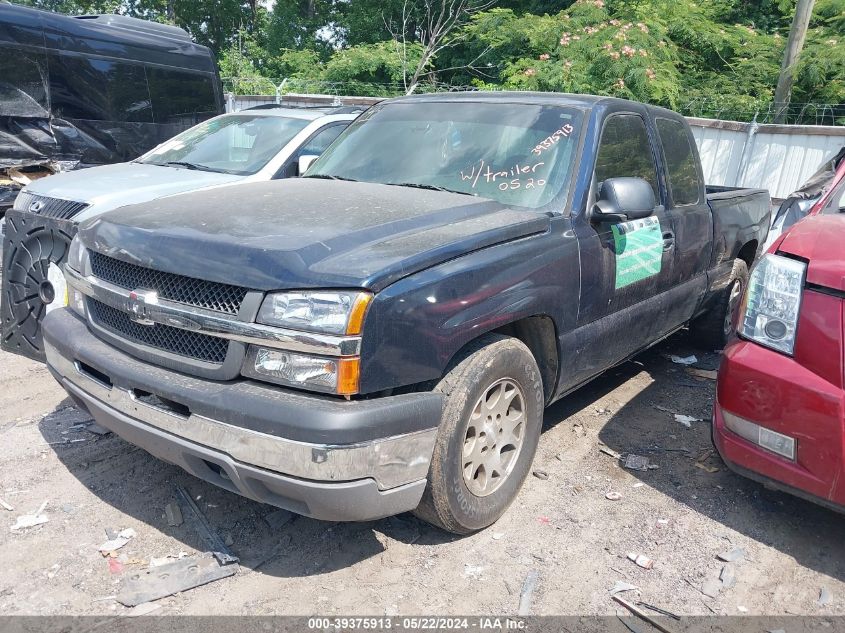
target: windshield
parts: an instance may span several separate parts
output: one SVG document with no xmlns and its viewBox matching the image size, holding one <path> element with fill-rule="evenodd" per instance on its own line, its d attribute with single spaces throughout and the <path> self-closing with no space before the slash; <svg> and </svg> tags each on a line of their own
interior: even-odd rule
<svg viewBox="0 0 845 633">
<path fill-rule="evenodd" d="M 434 102 L 400 103 L 373 108 L 356 120 L 307 172 L 306 177 L 333 178 L 454 191 L 491 199 L 513 206 L 540 208 L 567 192 L 582 116 L 581 111 L 570 108 L 508 103 Z"/>
<path fill-rule="evenodd" d="M 240 175 L 251 175 L 263 168 L 294 136 L 308 125 L 310 120 L 275 116 L 235 114 L 222 116 L 200 124 L 180 134 L 141 157 L 137 162 L 148 164 L 175 166 Z"/>
</svg>

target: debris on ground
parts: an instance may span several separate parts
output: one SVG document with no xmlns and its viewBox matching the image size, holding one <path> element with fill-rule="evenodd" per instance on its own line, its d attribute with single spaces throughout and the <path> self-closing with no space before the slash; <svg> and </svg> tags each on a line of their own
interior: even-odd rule
<svg viewBox="0 0 845 633">
<path fill-rule="evenodd" d="M 117 550 L 123 547 L 133 538 L 137 535 L 134 529 L 128 528 L 117 533 L 115 537 L 109 539 L 98 548 L 99 552 L 104 556 L 112 555 Z"/>
<path fill-rule="evenodd" d="M 504 535 L 504 533 L 502 532 L 494 532 L 491 537 L 494 540 L 500 540 Z"/>
<path fill-rule="evenodd" d="M 670 359 L 673 363 L 678 364 L 689 366 L 697 363 L 698 361 L 697 356 L 693 355 L 682 357 L 675 355 L 670 355 Z"/>
<path fill-rule="evenodd" d="M 640 601 L 637 605 L 645 608 L 665 616 L 670 617 L 677 621 L 681 621 L 681 617 L 676 614 L 656 606 Z"/>
<path fill-rule="evenodd" d="M 533 594 L 536 589 L 539 579 L 539 572 L 536 570 L 531 570 L 528 573 L 524 581 L 520 595 L 520 598 L 518 610 L 518 615 L 522 616 L 526 616 L 530 615 L 532 603 Z"/>
<path fill-rule="evenodd" d="M 716 467 L 708 465 L 704 463 L 700 462 L 695 462 L 695 466 L 711 474 L 718 472 L 720 469 Z"/>
<path fill-rule="evenodd" d="M 476 579 L 480 578 L 484 570 L 484 566 L 480 566 L 468 564 L 465 564 L 464 572 L 464 576 Z"/>
<path fill-rule="evenodd" d="M 706 471 L 711 474 L 719 471 L 719 468 L 705 463 L 714 455 L 714 451 L 711 449 L 705 449 L 696 459 L 695 466 Z"/>
<path fill-rule="evenodd" d="M 674 410 L 660 405 L 652 405 L 656 410 L 672 414 L 676 414 L 678 413 Z"/>
<path fill-rule="evenodd" d="M 108 566 L 110 574 L 115 575 L 121 574 L 124 570 L 124 564 L 116 558 L 108 558 Z"/>
<path fill-rule="evenodd" d="M 180 506 L 174 502 L 166 504 L 165 511 L 165 516 L 169 527 L 177 527 L 183 524 L 183 518 Z"/>
<path fill-rule="evenodd" d="M 687 428 L 691 428 L 691 424 L 694 422 L 702 422 L 702 419 L 691 416 L 680 414 L 675 413 L 674 416 L 675 421 L 678 422 Z"/>
<path fill-rule="evenodd" d="M 718 372 L 714 370 L 706 370 L 688 367 L 686 370 L 688 374 L 698 378 L 710 380 L 716 380 L 717 378 Z"/>
<path fill-rule="evenodd" d="M 272 529 L 276 531 L 295 518 L 295 515 L 290 511 L 282 509 L 278 509 L 264 517 L 264 522 Z"/>
<path fill-rule="evenodd" d="M 89 423 L 85 428 L 85 430 L 94 434 L 101 436 L 107 435 L 111 433 L 110 430 L 103 427 L 96 423 Z"/>
<path fill-rule="evenodd" d="M 44 501 L 35 513 L 27 515 L 18 516 L 15 524 L 10 527 L 10 531 L 17 531 L 42 524 L 47 523 L 50 519 L 45 515 L 43 514 L 48 502 Z"/>
<path fill-rule="evenodd" d="M 154 602 L 147 602 L 135 606 L 125 613 L 123 617 L 135 617 L 148 615 L 153 612 L 163 607 L 162 605 Z"/>
<path fill-rule="evenodd" d="M 701 591 L 704 595 L 712 598 L 716 598 L 719 594 L 723 588 L 722 582 L 720 580 L 713 578 L 706 580 L 702 585 Z"/>
<path fill-rule="evenodd" d="M 647 614 L 639 608 L 618 595 L 613 595 L 612 599 L 624 607 L 636 616 L 652 625 L 654 627 L 663 633 L 673 633 L 665 627 L 658 621 Z"/>
<path fill-rule="evenodd" d="M 599 451 L 612 457 L 615 459 L 621 459 L 621 454 L 606 446 L 600 444 Z"/>
<path fill-rule="evenodd" d="M 631 470 L 645 471 L 649 470 L 649 458 L 631 453 L 627 455 L 624 461 L 624 467 Z"/>
<path fill-rule="evenodd" d="M 612 501 L 617 501 L 621 500 L 622 497 L 620 493 L 618 492 L 613 491 L 609 491 L 605 496 L 606 499 Z"/>
<path fill-rule="evenodd" d="M 225 544 L 218 534 L 213 529 L 205 516 L 200 510 L 196 503 L 186 489 L 181 486 L 176 487 L 177 492 L 182 498 L 190 512 L 190 516 L 188 522 L 199 534 L 209 547 L 213 556 L 222 565 L 228 565 L 240 561 Z"/>
<path fill-rule="evenodd" d="M 618 580 L 610 590 L 609 593 L 611 597 L 619 593 L 628 591 L 637 590 L 640 588 L 625 581 Z"/>
<path fill-rule="evenodd" d="M 549 475 L 546 471 L 542 470 L 534 470 L 532 474 L 533 474 L 533 476 L 541 480 L 548 480 L 549 476 Z"/>
<path fill-rule="evenodd" d="M 1 506 L 8 511 L 14 511 L 14 507 L 9 504 L 4 500 L 0 497 L 0 506 Z"/>
<path fill-rule="evenodd" d="M 151 557 L 149 563 L 149 567 L 157 567 L 168 564 L 172 562 L 189 556 L 187 552 L 181 551 L 176 555 L 169 555 L 162 557 Z"/>
<path fill-rule="evenodd" d="M 654 561 L 646 555 L 642 554 L 633 553 L 629 553 L 626 557 L 640 567 L 648 570 L 652 569 L 654 565 Z"/>
<path fill-rule="evenodd" d="M 817 600 L 817 604 L 820 606 L 825 606 L 829 604 L 832 600 L 832 596 L 830 592 L 827 587 L 822 587 L 820 590 L 818 599 Z"/>
<path fill-rule="evenodd" d="M 724 562 L 736 562 L 741 561 L 746 557 L 746 552 L 744 548 L 740 547 L 734 547 L 734 548 L 726 552 L 721 553 L 717 555 L 718 559 Z"/>
<path fill-rule="evenodd" d="M 734 565 L 729 563 L 724 565 L 720 573 L 720 577 L 719 578 L 724 589 L 729 589 L 735 586 L 736 582 L 736 573 Z"/>
<path fill-rule="evenodd" d="M 132 607 L 186 591 L 235 574 L 240 567 L 236 564 L 221 565 L 211 553 L 204 553 L 199 555 L 187 557 L 162 566 L 154 567 L 135 573 L 125 580 L 117 599 L 123 605 Z"/>
</svg>

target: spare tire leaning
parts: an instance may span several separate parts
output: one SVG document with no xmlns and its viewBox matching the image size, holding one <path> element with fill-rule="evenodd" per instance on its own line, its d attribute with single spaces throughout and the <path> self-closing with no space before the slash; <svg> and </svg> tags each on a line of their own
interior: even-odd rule
<svg viewBox="0 0 845 633">
<path fill-rule="evenodd" d="M 41 328 L 42 319 L 51 310 L 65 305 L 66 290 L 64 277 L 61 268 L 66 261 L 69 245 L 78 228 L 73 221 L 41 216 L 25 211 L 10 210 L 5 214 L 6 221 L 3 253 L 2 282 L 0 289 L 0 348 L 44 363 L 45 358 Z"/>
</svg>

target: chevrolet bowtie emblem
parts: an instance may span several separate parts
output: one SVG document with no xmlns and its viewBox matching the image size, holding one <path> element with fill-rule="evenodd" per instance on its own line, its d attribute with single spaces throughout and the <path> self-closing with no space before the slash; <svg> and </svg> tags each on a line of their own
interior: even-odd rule
<svg viewBox="0 0 845 633">
<path fill-rule="evenodd" d="M 130 320 L 140 325 L 149 326 L 155 326 L 155 321 L 150 318 L 152 309 L 158 302 L 158 293 L 153 290 L 137 289 L 130 292 L 126 305 L 126 310 L 129 314 Z"/>
</svg>

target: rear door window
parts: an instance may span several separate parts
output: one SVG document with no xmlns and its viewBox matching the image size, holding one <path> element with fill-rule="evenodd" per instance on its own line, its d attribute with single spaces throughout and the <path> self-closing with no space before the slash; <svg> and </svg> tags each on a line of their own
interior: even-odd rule
<svg viewBox="0 0 845 633">
<path fill-rule="evenodd" d="M 701 192 L 703 188 L 699 175 L 689 135 L 685 126 L 678 121 L 661 118 L 657 118 L 656 123 L 668 174 L 668 185 L 674 206 L 692 205 L 700 202 Z"/>
<path fill-rule="evenodd" d="M 595 169 L 595 179 L 598 184 L 609 178 L 622 177 L 638 177 L 644 179 L 651 185 L 655 195 L 655 199 L 659 199 L 655 162 L 644 121 L 641 116 L 634 114 L 619 114 L 608 118 L 603 129 Z"/>
</svg>

